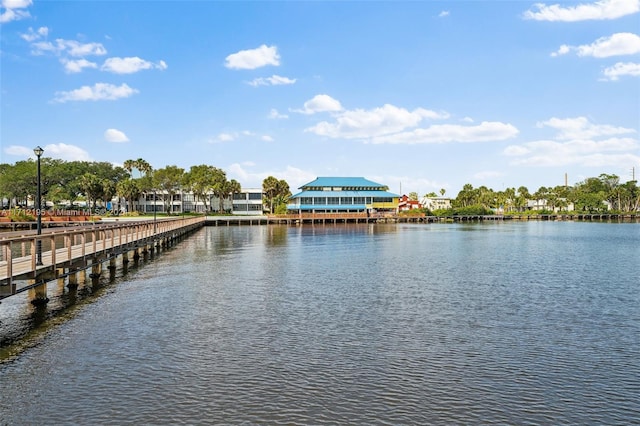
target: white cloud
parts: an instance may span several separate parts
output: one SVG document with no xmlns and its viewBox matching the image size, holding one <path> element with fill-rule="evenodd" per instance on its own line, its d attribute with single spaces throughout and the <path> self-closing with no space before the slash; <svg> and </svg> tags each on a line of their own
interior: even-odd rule
<svg viewBox="0 0 640 426">
<path fill-rule="evenodd" d="M 615 138 L 602 141 L 578 140 L 564 142 L 550 141 L 546 140 L 524 143 L 525 150 L 510 149 L 511 147 L 505 149 L 504 154 L 511 157 L 517 157 L 510 163 L 514 165 L 541 166 L 555 166 L 578 165 L 593 167 L 618 166 L 631 166 L 640 162 L 640 156 L 631 153 L 630 151 L 637 150 L 638 144 L 636 140 L 628 138 L 620 139 Z"/>
<path fill-rule="evenodd" d="M 219 134 L 209 139 L 208 142 L 212 144 L 230 142 L 241 139 L 245 137 L 254 138 L 258 138 L 263 141 L 273 141 L 273 137 L 266 135 L 260 135 L 252 131 L 248 130 L 242 130 L 244 131 L 224 132 Z"/>
<path fill-rule="evenodd" d="M 618 80 L 621 76 L 625 76 L 640 77 L 640 63 L 627 63 L 617 62 L 614 66 L 606 68 L 603 72 L 606 80 L 614 81 Z"/>
<path fill-rule="evenodd" d="M 296 79 L 292 79 L 276 75 L 265 78 L 260 77 L 248 82 L 248 84 L 255 87 L 259 86 L 278 85 L 288 85 L 296 83 Z"/>
<path fill-rule="evenodd" d="M 632 33 L 617 33 L 607 37 L 598 38 L 593 44 L 577 46 L 562 45 L 556 52 L 552 53 L 552 56 L 559 56 L 567 54 L 572 51 L 576 52 L 578 56 L 585 57 L 589 57 L 604 58 L 613 56 L 632 55 L 640 52 L 640 36 Z"/>
<path fill-rule="evenodd" d="M 451 124 L 433 125 L 426 128 L 420 128 L 412 131 L 371 138 L 371 142 L 375 144 L 387 143 L 394 144 L 408 144 L 441 143 L 460 142 L 464 143 L 501 141 L 515 137 L 519 133 L 518 129 L 509 123 L 495 122 L 483 122 L 478 125 L 472 126 L 457 125 Z"/>
<path fill-rule="evenodd" d="M 233 133 L 219 133 L 214 139 L 209 142 L 213 143 L 228 142 L 235 140 L 238 136 L 237 134 Z"/>
<path fill-rule="evenodd" d="M 277 109 L 271 109 L 269 114 L 268 118 L 273 119 L 286 119 L 290 117 L 288 115 L 279 113 Z"/>
<path fill-rule="evenodd" d="M 278 66 L 280 58 L 276 46 L 267 46 L 263 44 L 259 47 L 255 49 L 243 50 L 233 54 L 228 55 L 225 59 L 225 67 L 232 69 L 254 69 L 269 65 Z"/>
<path fill-rule="evenodd" d="M 549 127 L 558 130 L 558 134 L 556 135 L 556 139 L 561 140 L 584 139 L 590 139 L 605 136 L 621 135 L 622 134 L 635 133 L 635 130 L 626 128 L 607 125 L 597 125 L 592 123 L 585 117 L 581 117 L 562 119 L 554 117 L 546 121 L 537 123 L 538 128 Z"/>
<path fill-rule="evenodd" d="M 53 158 L 57 158 L 68 161 L 90 161 L 91 159 L 87 151 L 79 147 L 62 143 L 56 144 L 49 144 L 44 147 L 45 156 Z"/>
<path fill-rule="evenodd" d="M 162 60 L 157 63 L 153 63 L 142 59 L 138 57 L 127 57 L 123 58 L 117 57 L 107 58 L 102 66 L 101 70 L 117 74 L 129 74 L 148 69 L 156 69 L 163 70 L 167 69 L 166 63 Z"/>
<path fill-rule="evenodd" d="M 6 23 L 27 18 L 31 16 L 28 11 L 22 10 L 32 5 L 32 0 L 2 0 L 0 10 L 3 10 L 0 14 L 0 23 Z"/>
<path fill-rule="evenodd" d="M 26 147 L 14 145 L 12 145 L 7 147 L 3 150 L 5 154 L 14 156 L 25 157 L 35 156 L 33 149 Z"/>
<path fill-rule="evenodd" d="M 439 17 L 445 17 L 450 15 L 450 12 L 448 11 L 441 11 L 438 16 Z"/>
<path fill-rule="evenodd" d="M 325 121 L 305 130 L 324 136 L 335 138 L 344 138 L 351 139 L 355 138 L 366 139 L 396 133 L 418 125 L 424 119 L 440 119 L 449 117 L 447 113 L 440 113 L 420 108 L 411 111 L 388 104 L 383 105 L 385 106 L 369 110 L 358 109 L 345 111 L 336 115 L 336 120 L 332 123 Z"/>
<path fill-rule="evenodd" d="M 505 174 L 501 172 L 495 171 L 481 171 L 483 172 L 478 172 L 473 175 L 474 178 L 479 180 L 483 180 L 498 177 L 504 176 Z"/>
<path fill-rule="evenodd" d="M 112 129 L 107 129 L 105 132 L 104 137 L 107 142 L 118 143 L 128 142 L 129 140 L 125 133 L 119 130 L 111 128 Z"/>
<path fill-rule="evenodd" d="M 631 166 L 640 162 L 640 156 L 633 153 L 638 151 L 639 144 L 637 139 L 626 137 L 614 137 L 621 134 L 635 133 L 635 130 L 607 125 L 596 125 L 591 123 L 584 117 L 564 119 L 553 118 L 538 124 L 538 127 L 550 127 L 560 131 L 555 136 L 555 140 L 540 140 L 507 147 L 503 152 L 504 155 L 513 158 L 511 165 L 548 166 L 555 166 L 578 165 L 593 167 L 618 166 L 623 167 Z"/>
<path fill-rule="evenodd" d="M 101 43 L 81 43 L 77 41 L 73 40 L 67 40 L 57 39 L 56 41 L 62 50 L 66 51 L 70 56 L 77 57 L 82 57 L 92 55 L 99 56 L 104 55 L 108 52 Z"/>
<path fill-rule="evenodd" d="M 639 12 L 640 10 L 640 0 L 602 0 L 587 4 L 579 4 L 575 6 L 563 7 L 557 4 L 551 5 L 547 5 L 543 3 L 538 3 L 534 5 L 534 10 L 530 10 L 524 13 L 523 18 L 541 21 L 554 21 L 573 22 L 587 20 L 601 20 L 614 19 Z"/>
<path fill-rule="evenodd" d="M 61 143 L 56 144 L 48 144 L 43 147 L 45 157 L 62 159 L 68 161 L 90 161 L 91 159 L 87 151 L 79 147 L 72 145 Z M 9 155 L 21 156 L 35 158 L 35 155 L 32 148 L 30 148 L 19 146 L 11 146 L 4 149 L 4 152 Z"/>
<path fill-rule="evenodd" d="M 97 68 L 97 64 L 89 61 L 85 59 L 74 60 L 62 59 L 61 62 L 64 66 L 66 73 L 78 73 L 82 72 L 86 68 L 93 68 L 93 69 Z"/>
<path fill-rule="evenodd" d="M 304 108 L 302 109 L 293 110 L 294 112 L 298 112 L 304 114 L 313 114 L 319 112 L 334 112 L 341 111 L 342 107 L 339 101 L 325 94 L 320 94 L 309 100 L 304 103 Z"/>
<path fill-rule="evenodd" d="M 24 8 L 28 7 L 32 4 L 32 0 L 2 0 L 2 7 L 11 9 L 18 8 Z"/>
<path fill-rule="evenodd" d="M 47 41 L 39 41 L 31 44 L 32 51 L 31 53 L 35 55 L 41 55 L 47 53 L 62 54 L 66 54 L 73 57 L 98 56 L 106 55 L 107 51 L 101 43 L 83 43 L 73 40 L 56 39 L 54 43 Z"/>
<path fill-rule="evenodd" d="M 302 185 L 312 181 L 318 176 L 314 173 L 297 168 L 289 165 L 283 170 L 270 170 L 258 172 L 247 170 L 247 167 L 252 167 L 256 165 L 249 162 L 241 163 L 236 163 L 232 164 L 226 168 L 229 178 L 233 178 L 243 183 L 243 186 L 261 188 L 263 180 L 269 176 L 273 176 L 280 180 L 285 180 L 289 185 L 292 193 L 297 193 L 296 189 Z"/>
<path fill-rule="evenodd" d="M 64 103 L 70 101 L 87 101 L 110 100 L 114 100 L 122 98 L 127 98 L 139 92 L 137 90 L 132 88 L 125 84 L 118 86 L 105 83 L 96 83 L 93 87 L 89 86 L 82 86 L 81 88 L 66 92 L 56 92 L 54 102 Z"/>
<path fill-rule="evenodd" d="M 48 34 L 48 28 L 46 27 L 41 27 L 37 29 L 39 30 L 34 31 L 32 27 L 28 27 L 28 33 L 19 35 L 21 38 L 30 43 L 31 43 L 42 38 L 42 37 L 46 37 Z"/>
</svg>

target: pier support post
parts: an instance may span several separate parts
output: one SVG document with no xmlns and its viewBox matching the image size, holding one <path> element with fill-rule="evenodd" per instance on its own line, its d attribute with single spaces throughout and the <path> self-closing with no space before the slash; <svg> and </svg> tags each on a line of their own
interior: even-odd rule
<svg viewBox="0 0 640 426">
<path fill-rule="evenodd" d="M 29 290 L 28 289 L 28 293 L 31 304 L 35 306 L 45 306 L 49 301 L 47 294 L 47 285 L 45 281 L 42 282 Z"/>
<path fill-rule="evenodd" d="M 68 282 L 67 287 L 70 289 L 76 289 L 78 286 L 78 271 L 76 270 L 72 270 L 70 267 L 69 271 Z"/>
<path fill-rule="evenodd" d="M 95 258 L 93 262 L 92 262 L 90 278 L 99 278 L 102 272 L 102 262 L 101 262 Z"/>
</svg>

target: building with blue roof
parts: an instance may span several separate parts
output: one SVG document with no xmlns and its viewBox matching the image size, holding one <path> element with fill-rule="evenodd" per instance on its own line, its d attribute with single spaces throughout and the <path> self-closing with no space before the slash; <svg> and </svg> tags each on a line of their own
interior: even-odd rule
<svg viewBox="0 0 640 426">
<path fill-rule="evenodd" d="M 318 177 L 313 181 L 300 187 L 301 192 L 291 196 L 287 209 L 293 213 L 314 213 L 365 212 L 397 212 L 399 195 L 389 192 L 387 186 L 366 179 L 362 177 Z"/>
</svg>

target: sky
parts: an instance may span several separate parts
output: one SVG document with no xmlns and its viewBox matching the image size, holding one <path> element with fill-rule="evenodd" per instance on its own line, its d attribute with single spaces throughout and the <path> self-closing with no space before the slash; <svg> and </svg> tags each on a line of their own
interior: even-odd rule
<svg viewBox="0 0 640 426">
<path fill-rule="evenodd" d="M 501 190 L 525 186 L 532 192 L 543 186 L 572 185 L 603 173 L 618 175 L 623 183 L 640 174 L 640 0 L 563 1 L 559 2 L 507 1 L 70 1 L 0 0 L 0 164 L 34 158 L 33 147 L 42 146 L 45 157 L 67 160 L 106 161 L 120 166 L 128 159 L 144 159 L 157 169 L 172 165 L 186 169 L 205 163 L 222 169 L 245 188 L 259 188 L 268 175 L 287 181 L 293 191 L 320 176 L 359 176 L 383 184 L 397 194 L 437 192 L 454 198 L 465 184 Z"/>
</svg>

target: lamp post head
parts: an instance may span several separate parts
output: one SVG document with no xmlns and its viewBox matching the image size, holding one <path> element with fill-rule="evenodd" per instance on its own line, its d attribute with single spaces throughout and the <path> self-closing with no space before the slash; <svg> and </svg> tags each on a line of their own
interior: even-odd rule
<svg viewBox="0 0 640 426">
<path fill-rule="evenodd" d="M 35 155 L 39 158 L 42 155 L 44 151 L 40 146 L 38 146 L 33 150 Z"/>
</svg>

